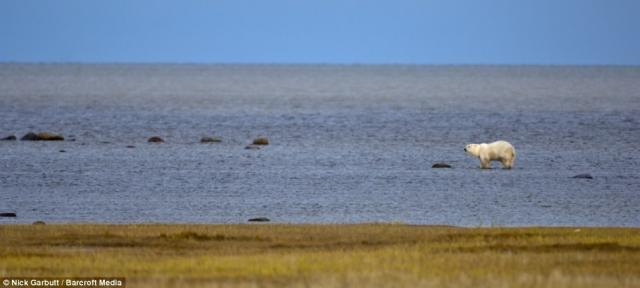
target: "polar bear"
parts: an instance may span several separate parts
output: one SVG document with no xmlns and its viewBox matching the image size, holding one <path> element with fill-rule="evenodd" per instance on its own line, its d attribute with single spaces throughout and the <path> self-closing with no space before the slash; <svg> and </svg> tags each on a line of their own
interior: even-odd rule
<svg viewBox="0 0 640 288">
<path fill-rule="evenodd" d="M 505 169 L 511 169 L 516 156 L 514 147 L 508 142 L 500 140 L 492 143 L 470 144 L 465 146 L 464 151 L 469 154 L 480 159 L 480 167 L 483 169 L 489 169 L 491 166 L 491 161 L 500 161 Z"/>
</svg>

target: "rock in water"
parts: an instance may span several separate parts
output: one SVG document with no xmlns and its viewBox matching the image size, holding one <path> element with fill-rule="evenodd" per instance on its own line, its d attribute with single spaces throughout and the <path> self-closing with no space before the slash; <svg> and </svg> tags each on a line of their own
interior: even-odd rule
<svg viewBox="0 0 640 288">
<path fill-rule="evenodd" d="M 12 212 L 1 212 L 0 215 L 0 217 L 17 217 L 16 213 Z"/>
<path fill-rule="evenodd" d="M 26 134 L 19 140 L 24 141 L 35 141 L 39 140 L 37 134 L 32 132 L 30 132 Z"/>
<path fill-rule="evenodd" d="M 37 134 L 41 141 L 63 141 L 64 139 L 64 137 L 60 135 L 46 132 L 42 132 Z"/>
<path fill-rule="evenodd" d="M 47 224 L 43 221 L 36 221 L 31 224 L 33 225 L 43 225 Z"/>
<path fill-rule="evenodd" d="M 255 218 L 252 218 L 248 219 L 248 222 L 269 222 L 270 220 L 269 218 L 263 217 L 259 217 Z"/>
<path fill-rule="evenodd" d="M 29 132 L 20 139 L 23 141 L 63 141 L 64 137 L 61 135 L 56 134 L 47 132 L 43 132 L 37 133 Z"/>
<path fill-rule="evenodd" d="M 218 137 L 204 137 L 199 141 L 202 143 L 217 143 L 222 142 L 222 138 Z"/>
<path fill-rule="evenodd" d="M 154 137 L 150 137 L 148 140 L 149 143 L 161 143 L 165 142 L 162 138 L 157 136 L 152 136 Z"/>
<path fill-rule="evenodd" d="M 443 163 L 436 163 L 432 165 L 432 168 L 452 168 L 449 164 Z"/>
<path fill-rule="evenodd" d="M 245 149 L 250 150 L 259 150 L 260 148 L 260 146 L 253 144 L 249 145 L 248 144 L 245 148 Z"/>
<path fill-rule="evenodd" d="M 11 135 L 0 139 L 2 141 L 13 141 L 17 140 L 17 137 L 15 135 Z"/>
<path fill-rule="evenodd" d="M 269 143 L 268 139 L 265 137 L 259 137 L 255 139 L 254 139 L 252 144 L 255 145 L 268 145 Z"/>
<path fill-rule="evenodd" d="M 593 176 L 589 174 L 585 173 L 583 174 L 579 174 L 572 177 L 572 178 L 581 179 L 593 179 Z"/>
</svg>

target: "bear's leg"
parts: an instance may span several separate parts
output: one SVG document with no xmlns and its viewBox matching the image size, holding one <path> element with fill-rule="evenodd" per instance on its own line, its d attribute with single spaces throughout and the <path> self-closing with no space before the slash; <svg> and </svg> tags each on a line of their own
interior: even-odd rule
<svg viewBox="0 0 640 288">
<path fill-rule="evenodd" d="M 514 159 L 502 159 L 501 162 L 502 164 L 504 169 L 510 169 L 512 168 L 513 160 Z"/>
<path fill-rule="evenodd" d="M 484 158 L 480 158 L 481 166 L 480 164 L 482 170 L 483 169 L 490 169 L 491 167 L 491 163 L 489 159 Z"/>
</svg>

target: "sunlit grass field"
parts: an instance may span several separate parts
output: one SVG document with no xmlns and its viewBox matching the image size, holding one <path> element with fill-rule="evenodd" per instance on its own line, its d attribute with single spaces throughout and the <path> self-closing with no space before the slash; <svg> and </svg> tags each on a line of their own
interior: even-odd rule
<svg viewBox="0 0 640 288">
<path fill-rule="evenodd" d="M 325 225 L 241 225 L 162 225 L 49 224 L 45 225 L 0 225 L 0 277 L 126 277 L 128 287 L 432 287 L 640 287 L 640 228 L 464 228 L 391 224 Z"/>
</svg>

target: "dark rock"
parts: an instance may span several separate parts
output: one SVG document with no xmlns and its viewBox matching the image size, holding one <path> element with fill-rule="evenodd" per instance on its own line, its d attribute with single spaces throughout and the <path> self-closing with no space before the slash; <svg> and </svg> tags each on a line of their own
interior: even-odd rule
<svg viewBox="0 0 640 288">
<path fill-rule="evenodd" d="M 131 145 L 127 145 L 126 148 L 134 148 L 137 146 Z"/>
<path fill-rule="evenodd" d="M 0 215 L 0 217 L 17 217 L 16 213 L 12 212 L 1 212 Z"/>
<path fill-rule="evenodd" d="M 31 224 L 33 225 L 43 225 L 47 224 L 43 221 L 36 221 Z"/>
<path fill-rule="evenodd" d="M 263 217 L 259 217 L 255 218 L 252 218 L 248 219 L 248 222 L 269 222 L 270 220 L 269 218 Z"/>
<path fill-rule="evenodd" d="M 65 150 L 59 150 L 59 152 L 63 153 L 67 151 Z"/>
<path fill-rule="evenodd" d="M 218 143 L 222 142 L 222 138 L 218 137 L 204 137 L 199 141 L 202 143 Z"/>
<path fill-rule="evenodd" d="M 585 173 L 583 174 L 579 174 L 572 177 L 572 178 L 581 179 L 593 179 L 593 176 L 589 174 Z"/>
<path fill-rule="evenodd" d="M 163 143 L 164 141 L 163 139 L 157 136 L 152 136 L 154 137 L 150 137 L 148 140 L 149 143 Z"/>
<path fill-rule="evenodd" d="M 13 141 L 17 140 L 17 137 L 15 135 L 11 135 L 0 139 L 2 141 Z"/>
<path fill-rule="evenodd" d="M 37 133 L 29 132 L 20 139 L 23 141 L 63 141 L 64 137 L 60 135 L 47 132 L 43 132 Z"/>
<path fill-rule="evenodd" d="M 268 145 L 269 143 L 268 139 L 265 137 L 259 137 L 255 139 L 254 139 L 252 144 L 255 145 Z"/>
<path fill-rule="evenodd" d="M 436 163 L 432 165 L 432 168 L 452 168 L 449 164 L 443 163 Z"/>
<path fill-rule="evenodd" d="M 35 141 L 39 140 L 37 134 L 32 132 L 30 132 L 26 134 L 21 138 L 21 141 Z"/>
<path fill-rule="evenodd" d="M 249 145 L 248 144 L 245 148 L 245 149 L 250 150 L 259 150 L 261 147 L 257 145 L 253 144 Z"/>
<path fill-rule="evenodd" d="M 60 135 L 46 132 L 40 132 L 42 133 L 38 133 L 37 135 L 41 141 L 63 141 L 64 139 L 64 137 Z"/>
</svg>

